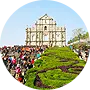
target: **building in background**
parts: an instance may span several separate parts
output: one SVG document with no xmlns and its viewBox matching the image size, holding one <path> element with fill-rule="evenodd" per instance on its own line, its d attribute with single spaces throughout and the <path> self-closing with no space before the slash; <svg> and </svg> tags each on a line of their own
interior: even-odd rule
<svg viewBox="0 0 90 90">
<path fill-rule="evenodd" d="M 26 31 L 26 45 L 37 46 L 45 45 L 52 46 L 65 46 L 66 44 L 66 28 L 64 27 L 57 27 L 56 21 L 52 20 L 54 19 L 50 17 L 46 14 L 45 15 L 39 18 L 38 21 L 36 21 L 35 25 L 31 28 L 27 28 Z"/>
</svg>

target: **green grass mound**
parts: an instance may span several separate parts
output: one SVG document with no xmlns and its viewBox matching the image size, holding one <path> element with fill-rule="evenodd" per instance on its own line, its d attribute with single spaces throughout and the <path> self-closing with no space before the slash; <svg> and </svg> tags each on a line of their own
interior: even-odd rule
<svg viewBox="0 0 90 90">
<path fill-rule="evenodd" d="M 45 90 L 58 88 L 63 86 L 71 82 L 82 70 L 85 65 L 85 61 L 80 60 L 77 55 L 78 54 L 76 54 L 67 47 L 51 47 L 45 51 L 44 54 L 41 55 L 41 59 L 37 60 L 34 65 L 36 67 L 29 69 L 31 70 L 28 70 L 25 76 L 26 81 L 25 85 L 29 87 L 37 89 L 41 89 Z M 39 80 L 35 77 L 38 76 Z M 36 84 L 34 83 L 37 82 Z"/>
</svg>

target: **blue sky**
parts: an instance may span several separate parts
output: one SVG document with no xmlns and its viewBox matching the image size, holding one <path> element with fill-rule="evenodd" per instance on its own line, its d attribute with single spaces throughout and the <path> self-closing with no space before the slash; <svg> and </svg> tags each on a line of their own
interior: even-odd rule
<svg viewBox="0 0 90 90">
<path fill-rule="evenodd" d="M 66 36 L 67 42 L 72 36 L 72 30 L 76 29 L 77 28 L 83 28 L 83 30 L 87 31 L 87 29 L 83 21 L 82 20 L 72 9 L 65 5 L 58 2 L 52 1 L 43 0 L 41 1 L 37 1 L 30 3 L 27 4 L 20 8 L 15 12 L 13 13 L 6 23 L 3 29 L 0 41 L 0 46 L 9 45 L 24 45 L 25 43 L 25 37 L 26 33 L 25 30 L 28 24 L 29 27 L 33 25 L 34 25 L 35 21 L 42 16 L 47 13 L 49 16 L 53 17 L 53 19 L 57 22 L 57 26 L 66 26 L 67 30 L 66 31 Z"/>
</svg>

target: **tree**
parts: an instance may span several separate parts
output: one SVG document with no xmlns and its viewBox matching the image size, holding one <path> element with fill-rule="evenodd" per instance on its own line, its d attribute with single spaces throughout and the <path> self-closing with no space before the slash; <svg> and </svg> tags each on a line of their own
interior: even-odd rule
<svg viewBox="0 0 90 90">
<path fill-rule="evenodd" d="M 89 38 L 89 33 L 87 31 L 86 36 L 86 38 Z"/>
<path fill-rule="evenodd" d="M 81 29 L 83 28 L 77 28 L 79 29 L 75 29 L 71 32 L 73 32 L 72 36 L 74 37 L 68 41 L 68 45 L 69 44 L 79 40 L 80 43 L 80 39 L 85 39 L 89 38 L 89 33 L 84 31 L 84 30 Z"/>
<path fill-rule="evenodd" d="M 71 40 L 67 42 L 69 43 L 68 44 L 72 43 L 74 41 Z"/>
<path fill-rule="evenodd" d="M 79 29 L 74 29 L 73 32 L 74 39 L 76 37 L 78 37 L 79 43 L 82 36 L 85 32 L 82 28 L 77 28 Z"/>
</svg>

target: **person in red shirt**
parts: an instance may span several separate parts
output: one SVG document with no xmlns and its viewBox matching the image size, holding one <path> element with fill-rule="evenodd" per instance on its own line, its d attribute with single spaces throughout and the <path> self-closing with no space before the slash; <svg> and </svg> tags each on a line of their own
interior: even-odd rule
<svg viewBox="0 0 90 90">
<path fill-rule="evenodd" d="M 34 57 L 31 61 L 32 66 L 34 63 Z"/>
<path fill-rule="evenodd" d="M 12 62 L 12 68 L 15 69 L 16 63 L 17 61 L 15 56 L 14 55 Z"/>
<path fill-rule="evenodd" d="M 24 78 L 20 72 L 19 75 L 19 76 L 17 80 L 22 83 L 23 83 Z"/>
<path fill-rule="evenodd" d="M 20 58 L 22 59 L 23 55 L 22 51 L 20 54 Z"/>
</svg>

